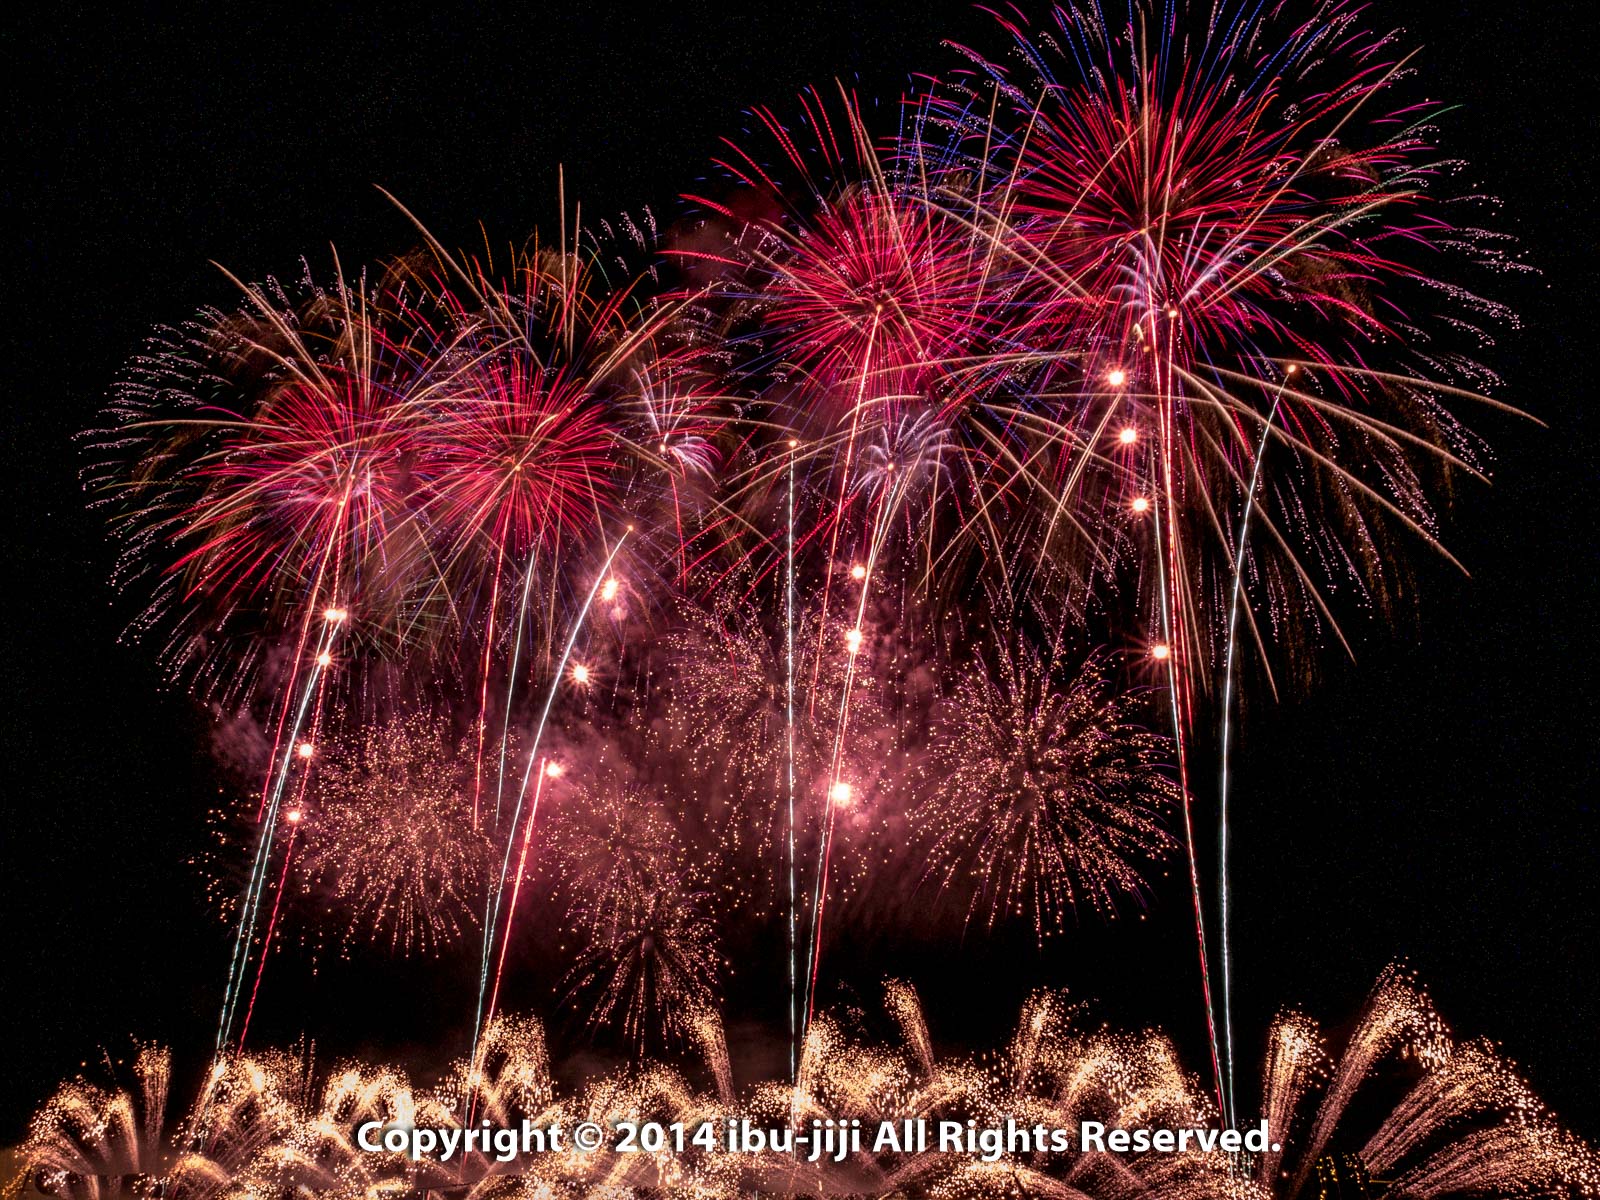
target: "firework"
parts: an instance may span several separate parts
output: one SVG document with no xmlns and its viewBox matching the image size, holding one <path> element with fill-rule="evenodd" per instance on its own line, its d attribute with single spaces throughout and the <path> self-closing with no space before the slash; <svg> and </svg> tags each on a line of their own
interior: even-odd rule
<svg viewBox="0 0 1600 1200">
<path fill-rule="evenodd" d="M 629 921 L 638 896 L 676 886 L 691 875 L 685 848 L 662 803 L 645 788 L 620 782 L 613 777 L 587 783 L 571 809 L 561 814 L 552 834 L 568 910 L 586 934 L 603 939 Z"/>
<path fill-rule="evenodd" d="M 930 836 L 929 874 L 943 887 L 971 893 L 968 911 L 990 926 L 1010 916 L 1030 920 L 1039 939 L 1057 932 L 1083 908 L 1111 914 L 1119 898 L 1140 900 L 1148 893 L 1143 872 L 1177 846 L 1167 824 L 1177 804 L 1177 789 L 1167 772 L 1169 741 L 1136 725 L 1139 698 L 1113 690 L 1103 656 L 1091 656 L 1075 674 L 1062 672 L 1058 660 L 1026 647 L 1001 646 L 993 674 L 981 663 L 961 674 L 934 738 L 929 788 L 913 815 Z"/>
<path fill-rule="evenodd" d="M 576 917 L 589 932 L 590 943 L 568 976 L 569 995 L 583 1000 L 590 1024 L 601 1027 L 613 1024 L 641 1052 L 657 1031 L 668 1041 L 686 1037 L 692 1014 L 716 1001 L 725 966 L 714 924 L 706 910 L 707 894 L 685 891 L 673 881 L 614 890 L 592 905 L 581 906 Z"/>
<path fill-rule="evenodd" d="M 431 520 L 444 539 L 447 575 L 511 561 L 519 572 L 560 558 L 570 543 L 582 546 L 598 536 L 598 525 L 616 500 L 608 494 L 615 441 L 585 379 L 543 365 L 530 356 L 505 352 L 487 354 L 453 383 L 450 399 L 431 424 L 424 470 L 428 473 Z"/>
<path fill-rule="evenodd" d="M 1031 996 L 1001 1050 L 966 1058 L 935 1054 L 916 990 L 898 981 L 885 986 L 885 1004 L 896 1036 L 880 1040 L 855 1032 L 856 1020 L 825 1013 L 810 1028 L 797 1081 L 734 1088 L 718 1019 L 702 1009 L 693 1016 L 715 1090 L 704 1094 L 680 1070 L 654 1061 L 589 1081 L 578 1095 L 562 1096 L 552 1081 L 543 1031 L 528 1018 L 500 1017 L 490 1024 L 478 1054 L 447 1069 L 437 1089 L 419 1088 L 395 1067 L 340 1064 L 318 1082 L 287 1056 L 264 1056 L 212 1073 L 190 1118 L 165 1130 L 166 1058 L 155 1050 L 140 1055 L 135 1089 L 116 1093 L 81 1081 L 66 1086 L 36 1117 L 23 1155 L 46 1194 L 89 1197 L 160 1185 L 181 1195 L 238 1196 L 285 1190 L 364 1197 L 436 1188 L 474 1195 L 618 1196 L 684 1191 L 697 1195 L 1085 1196 L 1095 1200 L 1159 1193 L 1187 1200 L 1294 1200 L 1348 1180 L 1370 1197 L 1587 1197 L 1600 1188 L 1596 1155 L 1538 1102 L 1511 1064 L 1483 1042 L 1457 1043 L 1416 984 L 1392 970 L 1381 979 L 1342 1046 L 1332 1047 L 1309 1017 L 1286 1013 L 1272 1028 L 1261 1115 L 1289 1150 L 1252 1157 L 1192 1149 L 1176 1153 L 1084 1151 L 1075 1136 L 1085 1120 L 1116 1128 L 1216 1129 L 1218 1114 L 1165 1035 L 1116 1033 L 1088 1020 L 1057 992 Z M 468 1111 L 500 1128 L 649 1121 L 718 1128 L 742 1120 L 771 1133 L 774 1145 L 731 1153 L 723 1144 L 667 1146 L 655 1153 L 547 1151 L 496 1158 L 477 1150 L 445 1163 L 360 1148 L 356 1131 L 366 1124 L 469 1128 Z M 1073 1133 L 1065 1149 L 1000 1137 L 972 1152 L 865 1145 L 839 1158 L 810 1163 L 785 1140 L 801 1122 L 949 1122 L 1001 1130 L 1007 1120 Z"/>
<path fill-rule="evenodd" d="M 133 1082 L 125 1089 L 111 1090 L 82 1078 L 63 1085 L 32 1120 L 25 1156 L 36 1187 L 44 1194 L 76 1200 L 105 1200 L 110 1197 L 160 1194 L 193 1197 L 198 1200 L 235 1195 L 239 1181 L 253 1174 L 270 1175 L 274 1149 L 293 1131 L 297 1115 L 296 1074 L 290 1056 L 272 1054 L 219 1063 L 207 1075 L 190 1113 L 175 1121 L 168 1111 L 172 1070 L 169 1052 L 152 1046 L 139 1048 L 128 1070 Z"/>
<path fill-rule="evenodd" d="M 1202 889 L 1194 846 L 1186 739 L 1219 656 L 1230 704 L 1240 642 L 1251 644 L 1273 687 L 1273 657 L 1305 665 L 1304 643 L 1330 635 L 1350 647 L 1331 597 L 1340 590 L 1375 608 L 1397 590 L 1400 534 L 1442 551 L 1435 493 L 1455 475 L 1483 476 L 1485 449 L 1453 413 L 1497 382 L 1473 357 L 1510 313 L 1435 274 L 1456 256 L 1493 268 L 1513 265 L 1493 235 L 1451 228 L 1442 185 L 1450 167 L 1434 146 L 1433 106 L 1405 100 L 1405 66 L 1390 37 L 1366 31 L 1359 6 L 1329 0 L 1298 22 L 1283 10 L 1227 5 L 1208 13 L 1136 5 L 1121 19 L 1095 9 L 1058 9 L 1043 29 L 1001 17 L 1021 64 L 1005 67 L 972 52 L 979 77 L 930 100 L 929 124 L 968 148 L 950 203 L 959 208 L 973 170 L 994 182 L 990 209 L 1007 214 L 1002 249 L 1030 277 L 1022 291 L 1046 310 L 1055 361 L 1044 386 L 1102 449 L 1071 482 L 1074 495 L 1125 518 L 1143 627 L 1167 673 L 1206 1008 L 1212 1014 Z M 1229 1090 L 1218 1061 L 1219 1098 Z"/>
<path fill-rule="evenodd" d="M 1036 382 L 1036 308 L 1018 302 L 1027 271 L 996 247 L 1005 224 L 973 179 L 947 166 L 948 154 L 904 130 L 900 138 L 879 144 L 866 132 L 857 98 L 843 93 L 836 103 L 810 91 L 801 97 L 798 129 L 765 109 L 754 114 L 764 135 L 756 146 L 733 145 L 720 164 L 743 197 L 733 208 L 713 198 L 695 197 L 726 236 L 713 250 L 696 253 L 717 266 L 712 292 L 727 312 L 724 332 L 748 388 L 762 399 L 751 442 L 771 450 L 794 445 L 805 470 L 799 541 L 833 569 L 841 559 L 881 556 L 878 571 L 909 574 L 920 590 L 958 591 L 972 561 L 1005 575 L 1014 556 L 1034 560 L 1080 519 L 1054 499 L 1057 471 L 1070 468 L 1081 439 Z M 734 498 L 770 497 L 781 477 L 771 456 L 734 475 Z M 1057 570 L 1079 575 L 1094 566 L 1074 555 L 1085 543 L 1056 544 Z M 741 530 L 739 540 L 758 561 L 773 544 Z M 882 553 L 884 539 L 897 532 L 895 560 Z M 913 469 L 887 487 L 887 473 L 902 465 Z"/>
<path fill-rule="evenodd" d="M 471 801 L 462 756 L 430 716 L 412 713 L 364 730 L 332 746 L 317 770 L 306 823 L 305 850 L 299 869 L 304 887 L 341 915 L 346 944 L 358 939 L 384 943 L 395 952 L 435 953 L 476 925 L 488 887 L 493 842 L 473 827 Z"/>
<path fill-rule="evenodd" d="M 435 953 L 481 922 L 483 943 L 465 1096 L 504 1024 L 497 1008 L 518 923 L 553 896 L 584 948 L 554 971 L 641 1052 L 653 1040 L 704 1046 L 725 1102 L 732 1074 L 708 1014 L 728 971 L 712 910 L 729 905 L 759 924 L 786 899 L 793 1079 L 815 1083 L 842 1026 L 812 1023 L 825 940 L 859 897 L 934 882 L 986 930 L 1016 918 L 1044 938 L 1154 896 L 1149 874 L 1184 845 L 1209 1022 L 1213 1016 L 1189 742 L 1221 677 L 1223 1033 L 1212 1038 L 1218 1116 L 1235 1117 L 1227 904 L 1228 752 L 1246 645 L 1276 689 L 1276 659 L 1304 662 L 1302 633 L 1344 638 L 1335 589 L 1375 607 L 1395 586 L 1401 533 L 1438 548 L 1443 485 L 1485 472 L 1485 450 L 1454 413 L 1495 381 L 1473 358 L 1504 310 L 1439 277 L 1452 255 L 1512 267 L 1493 236 L 1448 226 L 1430 106 L 1407 106 L 1391 40 L 1363 32 L 1354 4 L 1325 0 L 1296 26 L 1278 8 L 1175 11 L 1062 8 L 1041 31 L 1002 17 L 1017 58 L 917 86 L 896 137 L 874 137 L 856 96 L 803 94 L 797 124 L 766 111 L 719 164 L 733 197 L 705 196 L 660 263 L 654 217 L 585 224 L 562 190 L 559 237 L 498 257 L 452 253 L 433 237 L 374 276 L 243 286 L 240 303 L 159 335 L 118 385 L 89 476 L 123 546 L 118 578 L 147 594 L 135 628 L 158 636 L 167 667 L 242 726 L 260 723 L 263 777 L 254 813 L 217 1049 L 243 1042 L 279 921 L 292 913 L 401 952 Z M 891 1004 L 916 1054 L 860 1051 L 846 1106 L 871 1108 L 936 1067 L 915 1003 L 897 991 Z M 1164 1047 L 1105 1043 L 1073 1070 L 1123 1070 L 1150 1104 L 1204 1117 Z M 1173 738 L 1137 726 L 1143 696 L 1114 686 L 1108 653 L 1065 671 L 1066 645 L 1138 645 Z M 333 1128 L 298 1153 L 332 1186 L 368 1186 Z M 380 1070 L 329 1110 L 396 1113 L 416 1099 Z M 1295 1089 L 1312 1087 L 1315 1035 L 1288 1018 L 1274 1052 Z M 1426 1138 L 1397 1131 L 1360 1161 L 1387 1174 Z M 1327 1130 L 1368 1070 L 1351 1053 L 1328 1094 Z M 1476 1170 L 1465 1153 L 1415 1184 L 1436 1193 Z M 855 1163 L 850 1182 L 885 1186 L 906 1176 Z M 952 1193 L 1002 1186 L 982 1172 L 937 1184 Z M 722 1187 L 726 1165 L 706 1163 L 684 1177 Z M 1415 1129 L 1443 1102 L 1417 1095 Z M 1295 1191 L 1324 1166 L 1296 1163 Z M 1281 1087 L 1268 1105 L 1297 1120 Z"/>
<path fill-rule="evenodd" d="M 819 809 L 835 784 L 847 778 L 861 794 L 894 777 L 899 761 L 899 737 L 890 715 L 898 681 L 890 673 L 849 672 L 850 656 L 874 652 L 856 626 L 837 617 L 824 623 L 817 600 L 793 616 L 793 656 L 805 680 L 804 702 L 791 717 L 787 698 L 789 623 L 777 624 L 763 611 L 724 592 L 712 609 L 682 606 L 678 623 L 664 636 L 666 752 L 680 757 L 692 778 L 703 780 L 709 792 L 724 791 L 734 799 L 737 820 L 725 835 L 736 851 L 753 829 L 758 862 L 769 862 L 774 848 L 783 841 L 785 815 L 777 801 L 784 793 L 790 762 L 789 730 L 793 724 L 793 765 L 808 813 Z M 834 759 L 839 713 L 848 694 L 853 717 L 850 743 L 836 765 Z"/>
<path fill-rule="evenodd" d="M 151 599 L 134 629 L 157 633 L 172 676 L 227 704 L 250 699 L 259 684 L 293 690 L 315 615 L 330 604 L 357 613 L 360 638 L 390 648 L 402 633 L 416 569 L 425 559 L 412 466 L 419 449 L 405 407 L 426 385 L 431 358 L 418 353 L 416 329 L 425 326 L 401 285 L 388 275 L 379 279 L 243 287 L 243 303 L 234 311 L 212 311 L 156 336 L 116 389 L 108 428 L 91 435 L 95 461 L 87 477 L 125 547 L 118 569 L 122 581 L 148 588 Z M 426 340 L 441 354 L 451 335 L 430 333 Z M 297 649 L 283 662 L 285 640 Z"/>
<path fill-rule="evenodd" d="M 1054 315 L 1060 362 L 1049 385 L 1095 429 L 1124 427 L 1144 437 L 1104 456 L 1113 499 L 1151 496 L 1165 536 L 1166 580 L 1145 593 L 1165 604 L 1177 654 L 1196 668 L 1222 637 L 1220 590 L 1232 567 L 1231 531 L 1262 439 L 1277 462 L 1252 500 L 1265 535 L 1251 563 L 1250 637 L 1262 648 L 1310 618 L 1341 637 L 1327 594 L 1343 582 L 1373 602 L 1394 584 L 1391 529 L 1404 529 L 1437 549 L 1439 528 L 1427 483 L 1442 470 L 1481 474 L 1484 448 L 1449 411 L 1496 382 L 1472 357 L 1510 313 L 1433 273 L 1455 258 L 1494 268 L 1515 266 L 1493 234 L 1452 228 L 1442 182 L 1450 167 L 1434 145 L 1433 106 L 1406 103 L 1403 62 L 1391 38 L 1364 30 L 1359 7 L 1329 0 L 1297 22 L 1277 10 L 1178 11 L 1170 22 L 1145 5 L 1131 9 L 1126 30 L 1096 10 L 1058 9 L 1048 30 L 1004 21 L 1022 64 L 1010 70 L 973 55 L 1004 113 L 991 125 L 970 123 L 980 95 L 960 91 L 934 104 L 940 128 L 965 127 L 970 144 L 991 147 L 985 174 L 1003 188 L 1012 231 L 1004 242 Z M 1281 419 L 1268 429 L 1268 411 L 1281 404 Z"/>
<path fill-rule="evenodd" d="M 1002 277 L 985 279 L 983 247 L 964 228 L 922 203 L 892 161 L 888 172 L 851 96 L 834 105 L 813 91 L 800 96 L 805 142 L 798 142 L 775 113 L 762 109 L 755 114 L 776 153 L 772 164 L 735 145 L 721 164 L 736 182 L 756 193 L 770 217 L 734 226 L 736 239 L 717 261 L 732 274 L 724 288 L 758 314 L 767 357 L 798 377 L 798 404 L 817 415 L 815 428 L 826 433 L 856 423 L 882 402 L 891 410 L 924 397 L 921 389 L 903 386 L 939 377 L 953 354 L 964 355 L 984 319 L 985 306 L 1004 296 Z M 731 219 L 734 214 L 718 202 L 701 198 L 701 203 Z"/>
</svg>

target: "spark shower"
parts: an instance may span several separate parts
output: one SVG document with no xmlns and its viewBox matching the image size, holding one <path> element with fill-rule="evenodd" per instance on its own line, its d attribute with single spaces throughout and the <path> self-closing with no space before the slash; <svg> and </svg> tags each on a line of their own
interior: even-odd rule
<svg viewBox="0 0 1600 1200">
<path fill-rule="evenodd" d="M 1361 5 L 1080 10 L 996 16 L 989 47 L 959 47 L 892 110 L 831 84 L 752 118 L 676 216 L 588 214 L 561 184 L 557 227 L 520 243 L 449 248 L 398 200 L 413 246 L 367 268 L 333 262 L 238 287 L 238 303 L 156 332 L 116 383 L 104 420 L 85 436 L 87 489 L 120 545 L 117 585 L 140 598 L 136 631 L 179 685 L 251 735 L 248 785 L 215 812 L 209 890 L 231 933 L 206 1094 L 169 1140 L 154 1100 L 69 1084 L 37 1120 L 33 1153 L 63 1195 L 117 1163 L 199 1187 L 177 1145 L 228 1146 L 214 1175 L 225 1195 L 293 1139 L 288 1067 L 251 1048 L 251 1021 L 286 939 L 325 953 L 433 956 L 468 946 L 476 969 L 453 983 L 470 1036 L 433 1106 L 457 1119 L 557 1104 L 513 969 L 535 927 L 560 929 L 559 1005 L 632 1047 L 641 1080 L 594 1084 L 692 1103 L 658 1058 L 690 1054 L 712 1074 L 717 1109 L 916 1114 L 1031 1099 L 1046 1041 L 1054 1090 L 1083 1069 L 1119 1104 L 1161 1100 L 1198 1122 L 1242 1123 L 1251 1090 L 1233 1024 L 1233 960 L 1228 822 L 1270 801 L 1234 794 L 1230 758 L 1241 703 L 1307 685 L 1317 656 L 1350 649 L 1353 624 L 1398 602 L 1410 556 L 1449 556 L 1439 513 L 1456 486 L 1488 475 L 1488 450 L 1470 426 L 1510 416 L 1483 359 L 1514 315 L 1477 289 L 1520 264 L 1440 147 L 1439 106 L 1412 95 L 1413 56 Z M 1276 1162 L 1183 1165 L 1185 1188 L 1296 1193 L 1333 1170 L 1375 1182 L 1425 1143 L 1443 1156 L 1403 1177 L 1422 1194 L 1593 1186 L 1592 1159 L 1536 1103 L 1460 1099 L 1515 1073 L 1489 1050 L 1452 1044 L 1414 984 L 1391 974 L 1341 1060 L 1296 1013 L 1274 1028 L 1263 1115 L 1288 1128 L 1316 1078 L 1327 1087 L 1285 1183 Z M 912 989 L 889 985 L 897 1045 L 849 1044 L 828 1007 L 830 940 L 853 921 L 942 923 L 953 943 L 1016 926 L 1047 956 L 1086 922 L 1124 918 L 1165 900 L 1193 910 L 1194 960 L 1171 965 L 1210 1034 L 1202 1084 L 1159 1038 L 1084 1040 L 1038 995 L 993 1078 L 937 1065 Z M 789 1071 L 779 1091 L 736 1097 L 719 1019 L 733 923 L 776 945 Z M 1350 1095 L 1402 1043 L 1418 1089 L 1368 1143 L 1330 1149 Z M 387 1067 L 328 1080 L 326 1125 L 425 1103 Z M 305 1152 L 356 1194 L 393 1185 L 393 1169 L 326 1146 Z M 994 1180 L 878 1166 L 877 1184 L 993 1195 Z M 73 1123 L 110 1108 L 152 1118 L 137 1152 Z M 677 1165 L 710 1191 L 756 1187 L 747 1174 Z M 1069 1159 L 1025 1166 L 1056 1187 L 1091 1169 Z M 165 1088 L 154 1050 L 136 1065 L 140 1088 Z M 784 1187 L 863 1190 L 863 1175 Z M 517 1071 L 515 1104 L 490 1080 Z M 599 1187 L 588 1166 L 560 1186 Z M 476 1189 L 511 1180 L 484 1164 Z"/>
</svg>

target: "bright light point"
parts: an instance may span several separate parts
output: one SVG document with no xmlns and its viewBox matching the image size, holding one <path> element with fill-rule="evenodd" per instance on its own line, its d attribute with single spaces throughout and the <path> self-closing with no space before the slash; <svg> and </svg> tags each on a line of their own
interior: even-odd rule
<svg viewBox="0 0 1600 1200">
<path fill-rule="evenodd" d="M 606 579 L 602 586 L 600 595 L 603 600 L 608 602 L 614 599 L 617 595 L 620 587 L 620 582 L 614 577 Z"/>
<path fill-rule="evenodd" d="M 849 782 L 840 780 L 833 783 L 830 789 L 829 796 L 832 802 L 839 805 L 847 805 L 851 802 L 853 795 L 853 788 Z"/>
<path fill-rule="evenodd" d="M 859 629 L 850 629 L 846 635 L 846 642 L 848 651 L 853 655 L 859 651 L 862 641 L 862 635 Z"/>
<path fill-rule="evenodd" d="M 789 439 L 789 445 L 791 449 L 797 448 L 799 444 L 798 439 Z"/>
<path fill-rule="evenodd" d="M 1287 368 L 1287 374 L 1292 375 L 1297 372 L 1297 365 L 1291 363 Z"/>
<path fill-rule="evenodd" d="M 1126 374 L 1124 370 L 1119 367 L 1110 371 L 1106 378 L 1110 386 L 1115 387 L 1122 387 L 1126 381 Z"/>
<path fill-rule="evenodd" d="M 575 682 L 581 685 L 587 685 L 590 681 L 590 672 L 586 665 L 578 664 L 572 668 L 572 677 Z"/>
<path fill-rule="evenodd" d="M 865 578 L 866 574 L 866 568 L 860 564 L 854 564 L 850 572 L 852 579 L 859 581 Z"/>
<path fill-rule="evenodd" d="M 551 761 L 546 764 L 544 771 L 545 775 L 549 778 L 558 778 L 562 776 L 564 772 L 564 767 L 559 762 Z"/>
<path fill-rule="evenodd" d="M 1159 661 L 1168 659 L 1171 653 L 1169 645 L 1163 643 L 1156 643 L 1151 647 L 1150 652 L 1151 656 Z"/>
<path fill-rule="evenodd" d="M 1131 509 L 1136 514 L 1144 514 L 1150 509 L 1150 502 L 1148 498 L 1141 496 L 1133 499 L 1131 503 Z"/>
<path fill-rule="evenodd" d="M 1175 319 L 1179 316 L 1177 308 L 1169 308 L 1167 311 L 1167 316 L 1171 319 Z"/>
<path fill-rule="evenodd" d="M 302 812 L 298 809 L 291 809 L 286 812 L 285 817 L 286 821 L 291 824 L 298 824 L 302 818 Z"/>
<path fill-rule="evenodd" d="M 347 618 L 348 614 L 346 609 L 339 607 L 330 607 L 325 610 L 323 615 L 328 622 L 336 624 L 344 622 Z"/>
<path fill-rule="evenodd" d="M 309 742 L 300 742 L 296 748 L 297 755 L 302 759 L 309 759 L 314 755 L 315 751 L 314 745 Z"/>
<path fill-rule="evenodd" d="M 317 656 L 316 662 L 319 667 L 326 668 L 332 665 L 332 657 L 330 653 L 324 651 Z"/>
<path fill-rule="evenodd" d="M 1119 432 L 1118 437 L 1119 442 L 1124 445 L 1131 445 L 1137 440 L 1138 432 L 1136 428 L 1131 426 L 1127 426 L 1122 428 Z"/>
</svg>

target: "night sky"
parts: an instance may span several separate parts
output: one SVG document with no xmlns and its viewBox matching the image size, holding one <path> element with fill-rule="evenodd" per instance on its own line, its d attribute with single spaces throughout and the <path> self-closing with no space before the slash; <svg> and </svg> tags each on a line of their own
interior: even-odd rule
<svg viewBox="0 0 1600 1200">
<path fill-rule="evenodd" d="M 609 15 L 572 4 L 493 20 L 463 12 L 300 19 L 251 5 L 230 16 L 213 5 L 157 22 L 46 5 L 8 16 L 6 194 L 21 261 L 5 274 L 6 573 L 4 831 L 0 838 L 0 1145 L 11 1144 L 58 1079 L 136 1035 L 201 1055 L 210 1043 L 228 950 L 187 860 L 206 845 L 201 816 L 217 794 L 203 719 L 184 695 L 163 691 L 151 648 L 118 641 L 133 604 L 106 586 L 111 553 L 78 485 L 74 433 L 91 423 L 117 370 L 150 327 L 234 295 L 213 260 L 246 279 L 298 275 L 303 254 L 325 273 L 331 243 L 349 265 L 410 248 L 415 232 L 373 185 L 390 189 L 448 245 L 478 241 L 478 221 L 509 239 L 554 221 L 557 163 L 589 214 L 649 205 L 669 218 L 749 104 L 786 105 L 801 86 L 841 77 L 891 106 L 910 75 L 952 65 L 943 37 L 1001 50 L 989 18 L 962 3 L 666 4 Z M 1593 352 L 1594 30 L 1587 4 L 1378 3 L 1370 23 L 1406 28 L 1428 94 L 1463 104 L 1443 120 L 1445 146 L 1473 164 L 1462 179 L 1504 199 L 1500 227 L 1520 237 L 1541 276 L 1506 277 L 1497 292 L 1524 320 L 1485 356 L 1509 381 L 1503 396 L 1550 425 L 1473 419 L 1497 450 L 1494 487 L 1463 486 L 1445 538 L 1470 579 L 1418 553 L 1416 613 L 1397 627 L 1359 625 L 1355 665 L 1329 651 L 1317 686 L 1278 705 L 1254 704 L 1243 726 L 1236 834 L 1239 1023 L 1250 1064 L 1272 1011 L 1293 1002 L 1332 1022 L 1348 1019 L 1383 964 L 1408 959 L 1459 1032 L 1498 1039 L 1569 1125 L 1600 1136 L 1597 920 L 1600 898 L 1593 659 L 1597 429 L 1588 396 Z M 1203 1061 L 1187 898 L 1174 877 L 1146 923 L 1086 928 L 1039 954 L 1027 943 L 954 948 L 859 944 L 838 967 L 865 987 L 891 970 L 911 974 L 928 1002 L 935 1039 L 978 1046 L 1000 1043 L 1030 983 L 1064 983 L 1112 1022 L 1170 1025 L 1197 1070 Z M 443 1045 L 433 1021 L 465 1019 L 466 995 L 438 993 L 439 974 L 400 965 L 365 974 L 332 970 L 318 993 L 327 1011 L 300 1024 L 283 1004 L 264 1018 L 261 1041 L 290 1040 L 304 1027 L 362 1050 L 350 1014 L 369 1013 L 376 1047 Z"/>
</svg>

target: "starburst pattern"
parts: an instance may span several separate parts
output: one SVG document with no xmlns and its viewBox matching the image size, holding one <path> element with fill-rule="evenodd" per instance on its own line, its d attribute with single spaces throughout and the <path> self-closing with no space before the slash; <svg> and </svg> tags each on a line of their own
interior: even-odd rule
<svg viewBox="0 0 1600 1200">
<path fill-rule="evenodd" d="M 936 733 L 928 792 L 916 815 L 932 832 L 929 871 L 944 886 L 971 892 L 970 910 L 990 925 L 1007 916 L 1025 916 L 1041 938 L 1058 931 L 1081 908 L 1110 913 L 1119 898 L 1137 899 L 1147 894 L 1143 871 L 1177 846 L 1166 825 L 1177 799 L 1176 785 L 1164 771 L 1167 740 L 1136 725 L 1137 699 L 1112 690 L 1103 656 L 1091 657 L 1075 674 L 1063 672 L 1056 660 L 1028 648 L 1004 647 L 992 674 L 980 664 L 961 675 Z"/>
<path fill-rule="evenodd" d="M 373 940 L 401 952 L 433 952 L 455 940 L 480 921 L 493 842 L 475 827 L 461 758 L 432 718 L 419 713 L 393 718 L 334 745 L 318 768 L 306 822 L 306 848 L 301 867 L 304 886 L 342 915 L 346 940 Z"/>
</svg>

